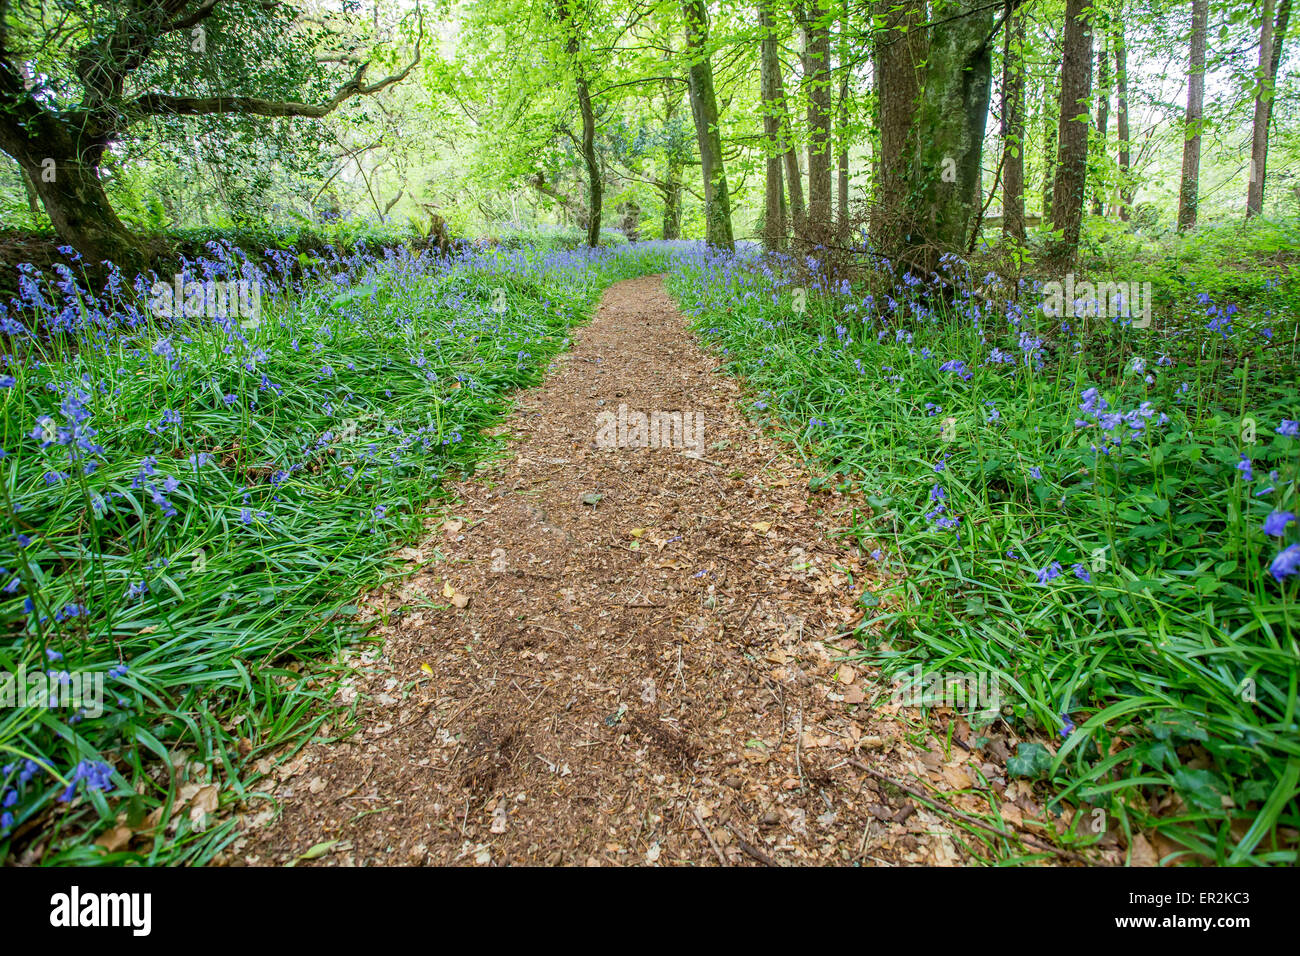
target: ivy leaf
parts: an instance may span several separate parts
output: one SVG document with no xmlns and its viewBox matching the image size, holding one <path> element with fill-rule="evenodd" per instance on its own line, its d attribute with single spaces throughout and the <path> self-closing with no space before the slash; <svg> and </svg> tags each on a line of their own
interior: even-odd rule
<svg viewBox="0 0 1300 956">
<path fill-rule="evenodd" d="M 1222 778 L 1208 770 L 1180 768 L 1173 773 L 1173 781 L 1176 789 L 1192 803 L 1201 809 L 1211 811 L 1222 811 L 1223 805 L 1221 797 L 1227 793 L 1227 788 Z"/>
<path fill-rule="evenodd" d="M 1156 739 L 1173 742 L 1194 740 L 1204 742 L 1208 740 L 1208 734 L 1204 728 L 1194 723 L 1190 716 L 1167 710 L 1148 722 L 1147 727 Z"/>
<path fill-rule="evenodd" d="M 1007 759 L 1007 769 L 1009 773 L 1015 776 L 1034 778 L 1043 775 L 1052 764 L 1052 757 L 1050 753 L 1042 744 L 1021 742 L 1018 746 L 1016 755 Z"/>
</svg>

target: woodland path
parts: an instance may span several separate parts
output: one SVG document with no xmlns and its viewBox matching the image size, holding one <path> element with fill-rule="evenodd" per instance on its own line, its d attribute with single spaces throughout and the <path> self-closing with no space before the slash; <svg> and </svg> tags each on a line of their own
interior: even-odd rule
<svg viewBox="0 0 1300 956">
<path fill-rule="evenodd" d="M 871 563 L 834 539 L 853 502 L 837 493 L 815 493 L 788 449 L 762 434 L 740 411 L 741 390 L 696 343 L 657 276 L 615 284 L 541 387 L 521 394 L 506 427 L 509 454 L 453 488 L 454 503 L 420 546 L 400 552 L 416 572 L 367 598 L 384 648 L 359 655 L 360 675 L 344 691 L 359 696 L 356 732 L 342 741 L 312 743 L 266 778 L 280 809 L 249 816 L 229 855 L 240 863 L 385 864 L 641 864 L 734 865 L 955 863 L 969 859 L 954 821 L 862 770 L 866 766 L 918 789 L 969 787 L 981 758 L 966 750 L 958 720 L 955 744 L 944 744 L 890 701 L 890 688 L 871 671 L 842 666 L 862 586 L 870 583 Z M 596 447 L 598 414 L 628 410 L 700 412 L 704 449 Z"/>
</svg>

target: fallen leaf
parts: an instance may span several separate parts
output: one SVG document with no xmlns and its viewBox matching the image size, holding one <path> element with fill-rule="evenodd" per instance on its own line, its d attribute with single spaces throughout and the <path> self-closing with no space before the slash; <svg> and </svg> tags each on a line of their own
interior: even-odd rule
<svg viewBox="0 0 1300 956">
<path fill-rule="evenodd" d="M 294 867 L 299 862 L 306 860 L 313 860 L 325 855 L 336 845 L 341 841 L 338 840 L 331 840 L 315 844 L 304 853 L 286 865 L 288 867 Z"/>
<path fill-rule="evenodd" d="M 944 767 L 943 774 L 947 782 L 955 789 L 967 789 L 973 787 L 973 782 L 971 778 L 965 771 L 958 767 Z"/>
<path fill-rule="evenodd" d="M 94 843 L 109 853 L 113 853 L 123 849 L 128 845 L 133 835 L 133 831 L 129 827 L 123 826 L 118 826 L 105 832 L 95 839 Z"/>
<path fill-rule="evenodd" d="M 1159 865 L 1157 854 L 1151 844 L 1141 833 L 1134 835 L 1132 843 L 1131 866 L 1139 867 L 1155 867 Z"/>
<path fill-rule="evenodd" d="M 765 534 L 772 528 L 772 522 L 768 521 L 763 522 L 757 522 L 752 524 L 751 527 L 756 531 Z"/>
<path fill-rule="evenodd" d="M 219 787 L 215 784 L 210 784 L 200 788 L 194 795 L 192 803 L 193 808 L 202 810 L 206 812 L 216 812 L 219 802 Z"/>
</svg>

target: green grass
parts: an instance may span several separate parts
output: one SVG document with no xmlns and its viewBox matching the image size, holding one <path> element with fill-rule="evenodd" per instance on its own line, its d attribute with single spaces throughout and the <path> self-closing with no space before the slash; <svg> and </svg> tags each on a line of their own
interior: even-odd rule
<svg viewBox="0 0 1300 956">
<path fill-rule="evenodd" d="M 1280 433 L 1280 422 L 1300 418 L 1296 332 L 1300 301 L 1296 280 L 1279 271 L 1235 278 L 1258 293 L 1215 332 L 1205 327 L 1231 303 L 1188 284 L 1156 289 L 1167 305 L 1150 331 L 1099 318 L 1066 330 L 1043 315 L 1031 286 L 1018 297 L 950 265 L 957 293 L 945 297 L 867 274 L 860 287 L 828 293 L 815 277 L 746 255 L 684 258 L 670 285 L 702 337 L 753 390 L 753 415 L 769 421 L 866 494 L 872 513 L 858 516 L 851 535 L 878 559 L 884 585 L 865 597 L 861 658 L 898 674 L 919 663 L 926 672 L 983 674 L 1000 681 L 1003 720 L 1025 738 L 1008 770 L 1041 780 L 1051 810 L 1101 808 L 1120 831 L 1156 828 L 1176 846 L 1169 860 L 1294 865 L 1300 814 L 1300 736 L 1297 725 L 1297 574 L 1275 579 L 1268 569 L 1278 553 L 1300 540 L 1294 521 L 1280 538 L 1264 534 L 1261 524 L 1272 511 L 1300 512 L 1300 440 Z M 1142 427 L 1121 423 L 1110 433 L 1123 440 L 1108 446 L 1104 422 L 1082 411 L 1089 388 Z M 1081 827 L 1061 839 L 1082 846 L 1100 839 Z M 965 370 L 942 370 L 952 360 L 965 362 Z M 996 347 L 1011 361 L 989 361 Z M 1237 465 L 1250 458 L 1251 480 Z"/>
<path fill-rule="evenodd" d="M 416 537 L 444 476 L 467 472 L 493 446 L 480 432 L 506 414 L 511 391 L 536 384 L 608 282 L 665 268 L 669 252 L 654 245 L 548 255 L 535 251 L 465 254 L 452 265 L 403 254 L 373 264 L 359 255 L 303 260 L 312 275 L 298 287 L 263 296 L 260 326 L 248 329 L 211 319 L 163 320 L 133 309 L 131 297 L 94 301 L 79 287 L 45 287 L 48 309 L 31 300 L 25 320 L 38 334 L 10 337 L 9 385 L 0 390 L 1 506 L 9 527 L 1 545 L 0 668 L 11 673 L 47 668 L 105 675 L 103 714 L 87 716 L 67 707 L 0 708 L 0 795 L 16 794 L 0 845 L 0 862 L 37 846 L 44 864 L 204 863 L 234 838 L 229 810 L 256 792 L 263 758 L 299 747 L 331 717 L 339 647 L 364 637 L 355 602 L 359 593 L 398 573 L 388 555 Z M 207 821 L 175 806 L 183 786 L 216 783 L 223 811 Z M 92 841 L 118 823 L 140 832 L 127 848 L 108 854 Z M 73 777 L 106 764 L 113 770 L 108 781 Z M 160 812 L 173 828 L 150 826 Z"/>
</svg>

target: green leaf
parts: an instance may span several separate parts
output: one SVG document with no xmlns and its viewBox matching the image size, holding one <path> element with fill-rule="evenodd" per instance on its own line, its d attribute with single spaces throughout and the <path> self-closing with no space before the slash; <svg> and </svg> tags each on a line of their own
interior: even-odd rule
<svg viewBox="0 0 1300 956">
<path fill-rule="evenodd" d="M 1014 776 L 1034 778 L 1041 776 L 1051 765 L 1053 760 L 1051 753 L 1040 743 L 1021 742 L 1018 747 L 1016 755 L 1007 759 L 1007 771 Z"/>
<path fill-rule="evenodd" d="M 337 844 L 341 841 L 337 840 L 331 840 L 318 843 L 309 848 L 307 851 L 286 865 L 288 867 L 293 867 L 299 862 L 306 860 L 314 860 L 324 855 Z"/>
<path fill-rule="evenodd" d="M 1201 809 L 1213 811 L 1221 811 L 1223 806 L 1221 796 L 1227 794 L 1227 788 L 1222 778 L 1208 770 L 1200 769 L 1191 769 L 1180 767 L 1173 774 L 1174 785 L 1180 793 Z"/>
</svg>

